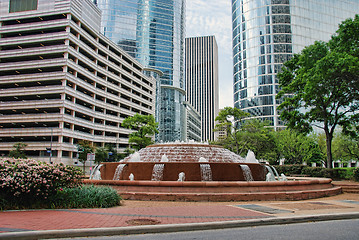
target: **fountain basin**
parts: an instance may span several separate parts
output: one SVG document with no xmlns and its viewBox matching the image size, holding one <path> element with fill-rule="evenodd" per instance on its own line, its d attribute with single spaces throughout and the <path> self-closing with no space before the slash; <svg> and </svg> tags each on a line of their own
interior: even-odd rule
<svg viewBox="0 0 359 240">
<path fill-rule="evenodd" d="M 332 186 L 331 179 L 307 178 L 286 178 L 290 181 L 276 181 L 275 176 L 280 175 L 272 167 L 258 162 L 252 152 L 248 153 L 245 159 L 222 147 L 214 145 L 204 144 L 172 143 L 168 144 L 156 144 L 144 148 L 120 162 L 104 163 L 100 169 L 101 180 L 84 180 L 85 184 L 108 185 L 116 189 L 123 199 L 143 200 L 178 201 L 241 201 L 264 200 L 301 200 L 334 195 L 341 193 L 341 188 Z"/>
<path fill-rule="evenodd" d="M 331 182 L 331 179 L 323 178 L 296 178 L 295 179 L 289 177 L 287 181 L 277 181 L 273 182 L 259 181 L 253 181 L 249 182 L 243 181 L 211 181 L 207 182 L 189 181 L 182 182 L 174 181 L 143 181 L 139 180 L 135 181 L 121 180 L 84 180 L 85 184 L 108 185 L 116 189 L 123 199 L 132 200 L 138 200 L 175 201 L 239 201 L 272 200 L 301 200 L 317 198 L 341 194 L 341 187 L 334 187 Z"/>
</svg>

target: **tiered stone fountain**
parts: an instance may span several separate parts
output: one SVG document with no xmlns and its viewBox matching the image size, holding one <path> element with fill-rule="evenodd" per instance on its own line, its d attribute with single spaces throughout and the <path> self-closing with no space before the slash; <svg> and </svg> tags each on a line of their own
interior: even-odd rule
<svg viewBox="0 0 359 240">
<path fill-rule="evenodd" d="M 334 195 L 340 193 L 341 189 L 333 186 L 330 179 L 317 179 L 309 178 L 301 179 L 281 178 L 271 166 L 259 163 L 250 151 L 245 159 L 224 148 L 214 145 L 195 143 L 169 143 L 152 145 L 141 150 L 119 162 L 103 163 L 101 170 L 101 180 L 85 180 L 85 183 L 111 185 L 119 192 L 124 199 L 151 200 L 196 201 L 228 201 L 251 200 L 299 200 Z M 274 181 L 265 181 L 270 179 Z"/>
</svg>

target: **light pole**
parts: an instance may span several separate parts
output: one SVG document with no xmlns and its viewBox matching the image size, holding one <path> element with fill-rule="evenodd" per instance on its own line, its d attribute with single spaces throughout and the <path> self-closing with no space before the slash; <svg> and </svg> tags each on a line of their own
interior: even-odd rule
<svg viewBox="0 0 359 240">
<path fill-rule="evenodd" d="M 51 159 L 52 157 L 52 149 L 53 135 L 53 128 L 51 128 L 51 132 L 50 145 L 50 154 L 49 161 L 51 165 L 52 163 Z"/>
</svg>

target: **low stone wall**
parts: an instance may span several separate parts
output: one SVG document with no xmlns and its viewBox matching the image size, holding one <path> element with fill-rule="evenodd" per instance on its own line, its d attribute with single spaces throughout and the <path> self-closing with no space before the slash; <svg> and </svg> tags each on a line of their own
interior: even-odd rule
<svg viewBox="0 0 359 240">
<path fill-rule="evenodd" d="M 331 179 L 319 178 L 305 178 L 293 180 L 289 177 L 289 181 L 278 181 L 272 182 L 258 181 L 244 182 L 246 181 L 226 182 L 211 181 L 207 182 L 191 182 L 187 181 L 183 182 L 171 181 L 152 181 L 94 180 L 83 180 L 86 184 L 108 185 L 116 189 L 123 199 L 140 200 L 182 201 L 244 201 L 267 200 L 302 200 L 330 196 L 340 194 L 343 190 L 339 187 L 334 187 L 331 182 Z"/>
</svg>

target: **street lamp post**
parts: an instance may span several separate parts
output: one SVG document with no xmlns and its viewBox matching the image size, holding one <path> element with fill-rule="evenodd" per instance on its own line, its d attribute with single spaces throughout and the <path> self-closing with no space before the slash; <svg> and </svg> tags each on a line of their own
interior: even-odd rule
<svg viewBox="0 0 359 240">
<path fill-rule="evenodd" d="M 50 152 L 49 161 L 51 165 L 52 163 L 51 159 L 52 157 L 52 149 L 53 135 L 53 128 L 51 128 L 51 132 L 50 145 Z"/>
</svg>

